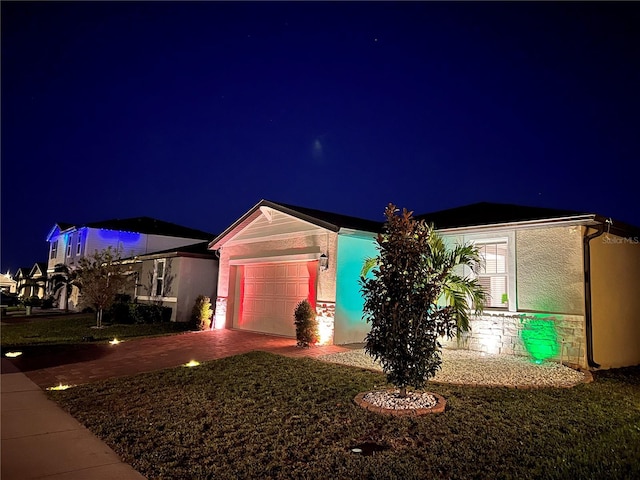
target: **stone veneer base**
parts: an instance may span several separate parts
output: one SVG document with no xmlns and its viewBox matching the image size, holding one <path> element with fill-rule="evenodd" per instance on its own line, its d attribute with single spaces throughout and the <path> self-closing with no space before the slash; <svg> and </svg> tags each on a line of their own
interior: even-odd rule
<svg viewBox="0 0 640 480">
<path fill-rule="evenodd" d="M 425 392 L 436 397 L 437 401 L 436 405 L 430 408 L 406 409 L 388 409 L 376 406 L 364 400 L 364 396 L 369 392 L 360 392 L 354 399 L 354 403 L 363 408 L 372 412 L 384 415 L 399 416 L 420 416 L 428 414 L 443 413 L 446 407 L 446 400 L 441 396 L 432 392 Z"/>
</svg>

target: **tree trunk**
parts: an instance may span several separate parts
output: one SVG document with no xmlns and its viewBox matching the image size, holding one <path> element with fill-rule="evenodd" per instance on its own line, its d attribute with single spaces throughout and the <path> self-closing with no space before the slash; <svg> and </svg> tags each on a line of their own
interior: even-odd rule
<svg viewBox="0 0 640 480">
<path fill-rule="evenodd" d="M 407 397 L 407 387 L 405 386 L 399 388 L 399 393 L 400 397 L 404 398 Z"/>
<path fill-rule="evenodd" d="M 97 328 L 102 328 L 102 315 L 103 311 L 102 308 L 99 308 L 97 312 Z"/>
</svg>

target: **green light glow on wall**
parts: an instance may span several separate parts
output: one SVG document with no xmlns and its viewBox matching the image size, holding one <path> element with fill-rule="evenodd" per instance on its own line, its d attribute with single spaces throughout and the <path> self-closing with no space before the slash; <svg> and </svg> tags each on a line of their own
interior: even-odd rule
<svg viewBox="0 0 640 480">
<path fill-rule="evenodd" d="M 523 330 L 521 330 L 520 335 L 526 349 L 534 362 L 539 363 L 556 356 L 559 352 L 559 347 L 558 336 L 555 324 L 552 320 L 546 320 L 538 318 L 524 320 Z"/>
</svg>

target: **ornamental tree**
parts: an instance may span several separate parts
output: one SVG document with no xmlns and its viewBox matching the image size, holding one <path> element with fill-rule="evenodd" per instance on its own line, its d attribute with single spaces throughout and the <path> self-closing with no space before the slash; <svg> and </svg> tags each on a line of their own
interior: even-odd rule
<svg viewBox="0 0 640 480">
<path fill-rule="evenodd" d="M 80 303 L 84 306 L 88 306 L 96 309 L 97 328 L 101 328 L 103 310 L 109 308 L 115 301 L 117 295 L 123 292 L 130 283 L 130 277 L 121 261 L 119 252 L 109 247 L 101 251 L 96 250 L 93 254 L 81 258 L 75 271 L 75 285 L 80 289 Z"/>
<path fill-rule="evenodd" d="M 378 257 L 365 260 L 361 277 L 361 289 L 364 297 L 363 318 L 372 326 L 365 340 L 365 351 L 381 364 L 389 382 L 399 388 L 401 396 L 406 396 L 406 387 L 422 388 L 441 366 L 441 346 L 437 338 L 444 336 L 451 338 L 459 332 L 469 330 L 469 318 L 473 308 L 476 314 L 481 312 L 485 302 L 485 294 L 476 279 L 458 274 L 464 265 L 476 273 L 482 261 L 478 249 L 469 244 L 447 247 L 432 225 L 414 219 L 411 212 L 404 209 L 400 215 L 395 205 L 389 204 L 385 211 L 386 222 L 383 233 L 377 236 Z"/>
</svg>

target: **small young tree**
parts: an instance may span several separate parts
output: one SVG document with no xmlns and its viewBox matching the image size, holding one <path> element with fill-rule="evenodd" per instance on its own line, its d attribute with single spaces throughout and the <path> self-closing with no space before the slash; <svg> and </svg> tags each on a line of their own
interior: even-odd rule
<svg viewBox="0 0 640 480">
<path fill-rule="evenodd" d="M 307 347 L 318 342 L 319 338 L 318 329 L 318 324 L 315 310 L 311 305 L 309 301 L 305 299 L 298 303 L 294 312 L 294 320 L 296 331 L 297 345 L 300 347 Z"/>
<path fill-rule="evenodd" d="M 76 278 L 75 283 L 80 291 L 80 301 L 81 305 L 93 307 L 96 311 L 97 328 L 102 328 L 102 320 L 103 310 L 109 308 L 114 302 L 117 295 L 123 292 L 130 282 L 130 276 L 126 274 L 126 268 L 122 265 L 119 252 L 107 247 L 106 249 L 81 258 L 75 271 Z"/>
<path fill-rule="evenodd" d="M 377 236 L 378 256 L 374 259 L 366 259 L 362 273 L 361 284 L 364 300 L 363 316 L 372 326 L 366 337 L 365 351 L 375 359 L 380 361 L 388 381 L 399 388 L 401 396 L 406 396 L 406 387 L 423 388 L 429 378 L 434 376 L 441 364 L 439 337 L 444 335 L 450 338 L 459 330 L 469 330 L 470 300 L 474 302 L 476 313 L 481 313 L 486 295 L 476 280 L 455 273 L 460 266 L 467 266 L 476 272 L 481 260 L 478 250 L 470 245 L 458 245 L 449 250 L 431 225 L 415 220 L 405 208 L 399 216 L 396 206 L 390 203 L 385 211 L 386 221 L 384 233 Z M 364 277 L 371 270 L 372 276 Z"/>
<path fill-rule="evenodd" d="M 212 315 L 211 302 L 209 297 L 200 294 L 196 299 L 192 312 L 192 320 L 197 328 L 200 330 L 210 330 L 211 328 Z"/>
</svg>

